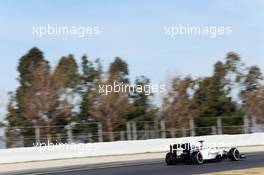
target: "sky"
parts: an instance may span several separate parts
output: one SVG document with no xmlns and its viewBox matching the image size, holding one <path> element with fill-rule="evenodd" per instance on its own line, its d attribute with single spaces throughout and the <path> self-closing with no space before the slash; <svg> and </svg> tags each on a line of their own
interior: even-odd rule
<svg viewBox="0 0 264 175">
<path fill-rule="evenodd" d="M 106 67 L 117 56 L 123 58 L 129 65 L 130 77 L 144 75 L 150 78 L 153 84 L 167 81 L 171 77 L 178 75 L 190 75 L 195 77 L 211 75 L 213 64 L 218 60 L 223 60 L 229 51 L 234 51 L 240 54 L 243 61 L 248 65 L 258 65 L 264 72 L 264 22 L 264 1 L 258 0 L 221 0 L 216 1 L 204 0 L 199 1 L 191 0 L 169 0 L 165 1 L 159 0 L 138 0 L 130 1 L 116 0 L 112 1 L 106 0 L 87 1 L 83 0 L 45 0 L 40 1 L 28 0 L 0 0 L 0 49 L 1 53 L 0 76 L 0 120 L 5 115 L 8 98 L 7 92 L 16 90 L 18 84 L 17 79 L 18 75 L 17 70 L 18 60 L 31 48 L 35 46 L 43 51 L 45 57 L 54 67 L 62 56 L 72 53 L 79 62 L 82 54 L 87 54 L 92 61 L 100 57 Z M 82 38 L 72 36 L 49 36 L 40 38 L 32 34 L 33 26 L 44 26 L 49 25 L 77 26 L 100 26 L 100 35 Z M 194 26 L 230 26 L 233 34 L 216 37 L 180 35 L 172 38 L 165 35 L 164 30 L 165 26 L 178 26 L 179 24 Z"/>
</svg>

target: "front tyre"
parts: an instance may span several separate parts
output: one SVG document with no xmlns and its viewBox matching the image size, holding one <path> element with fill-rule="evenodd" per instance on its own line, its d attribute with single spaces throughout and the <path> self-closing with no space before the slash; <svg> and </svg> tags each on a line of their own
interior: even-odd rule
<svg viewBox="0 0 264 175">
<path fill-rule="evenodd" d="M 167 153 L 165 159 L 167 165 L 175 165 L 176 163 L 176 159 L 173 153 Z"/>
<path fill-rule="evenodd" d="M 230 160 L 234 161 L 238 161 L 240 159 L 240 155 L 239 151 L 235 148 L 231 148 L 228 153 L 228 156 Z"/>
</svg>

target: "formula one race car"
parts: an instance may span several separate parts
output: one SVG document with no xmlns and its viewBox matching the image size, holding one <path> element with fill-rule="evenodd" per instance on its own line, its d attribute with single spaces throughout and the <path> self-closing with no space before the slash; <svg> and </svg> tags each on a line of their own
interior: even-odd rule
<svg viewBox="0 0 264 175">
<path fill-rule="evenodd" d="M 166 155 L 165 162 L 166 160 L 167 165 L 174 165 L 178 163 L 202 164 L 206 162 L 218 162 L 222 160 L 222 159 L 226 159 L 228 158 L 233 161 L 237 161 L 241 159 L 241 158 L 245 158 L 245 154 L 240 154 L 237 148 L 232 148 L 227 151 L 225 149 L 221 149 L 217 147 L 211 147 L 204 145 L 203 141 L 199 141 L 199 143 L 195 145 L 195 144 L 191 145 L 190 143 L 178 144 L 170 145 L 170 150 Z"/>
</svg>

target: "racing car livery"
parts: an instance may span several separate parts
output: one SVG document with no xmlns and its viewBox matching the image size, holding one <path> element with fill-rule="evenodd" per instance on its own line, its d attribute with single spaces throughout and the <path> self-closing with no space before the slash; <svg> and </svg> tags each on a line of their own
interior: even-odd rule
<svg viewBox="0 0 264 175">
<path fill-rule="evenodd" d="M 199 141 L 199 143 L 195 145 L 195 144 L 191 145 L 190 143 L 178 144 L 170 145 L 170 150 L 166 155 L 165 160 L 168 166 L 169 165 L 174 165 L 181 162 L 184 163 L 198 164 L 202 164 L 206 162 L 218 162 L 224 159 L 229 159 L 233 161 L 237 161 L 241 159 L 241 158 L 245 158 L 245 155 L 240 153 L 237 148 L 232 148 L 228 150 L 222 149 L 215 147 L 209 147 L 205 145 L 204 146 L 204 141 Z"/>
</svg>

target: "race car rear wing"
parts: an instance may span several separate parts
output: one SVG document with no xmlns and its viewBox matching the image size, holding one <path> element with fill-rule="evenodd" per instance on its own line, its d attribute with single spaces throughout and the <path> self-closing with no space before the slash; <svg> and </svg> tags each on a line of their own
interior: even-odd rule
<svg viewBox="0 0 264 175">
<path fill-rule="evenodd" d="M 173 153 L 174 151 L 181 150 L 191 150 L 191 144 L 189 143 L 186 143 L 182 144 L 178 144 L 170 145 L 170 152 Z"/>
</svg>

